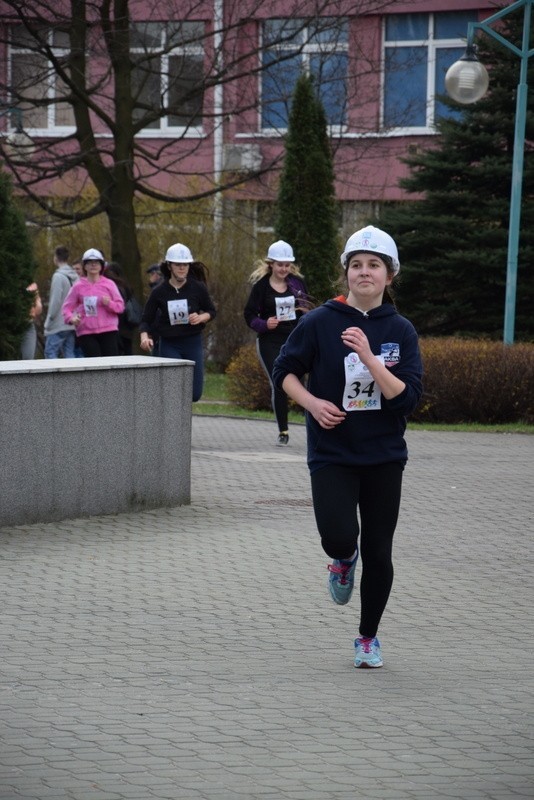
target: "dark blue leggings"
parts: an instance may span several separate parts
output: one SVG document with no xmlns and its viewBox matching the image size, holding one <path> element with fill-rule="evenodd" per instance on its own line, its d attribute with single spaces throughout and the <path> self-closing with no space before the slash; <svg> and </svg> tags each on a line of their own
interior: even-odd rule
<svg viewBox="0 0 534 800">
<path fill-rule="evenodd" d="M 349 559 L 355 551 L 359 540 L 362 565 L 362 575 L 360 584 L 361 610 L 359 633 L 363 636 L 374 637 L 389 597 L 393 580 L 392 545 L 400 505 L 403 465 L 399 463 L 387 463 L 379 465 L 359 467 L 331 465 L 317 470 L 311 474 L 312 494 L 316 521 L 323 549 L 332 559 Z"/>
<path fill-rule="evenodd" d="M 179 338 L 161 338 L 159 345 L 159 355 L 163 357 L 190 360 L 195 362 L 193 377 L 193 402 L 198 401 L 202 397 L 204 372 L 203 363 L 203 346 L 201 333 L 195 335 Z"/>
</svg>

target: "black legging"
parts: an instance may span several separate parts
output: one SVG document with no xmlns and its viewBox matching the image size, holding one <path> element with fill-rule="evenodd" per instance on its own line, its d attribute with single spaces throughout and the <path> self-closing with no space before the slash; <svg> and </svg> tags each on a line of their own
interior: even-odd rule
<svg viewBox="0 0 534 800">
<path fill-rule="evenodd" d="M 118 331 L 103 332 L 105 333 L 83 335 L 78 337 L 78 343 L 82 350 L 84 357 L 98 357 L 119 356 L 118 337 Z"/>
<path fill-rule="evenodd" d="M 360 532 L 357 513 L 359 507 L 361 528 L 360 547 L 362 565 L 362 575 L 360 584 L 361 610 L 359 633 L 363 636 L 374 637 L 388 600 L 393 580 L 392 541 L 399 513 L 403 467 L 401 463 L 388 463 L 380 465 L 357 467 L 333 465 L 316 470 L 311 476 L 314 511 L 323 549 L 332 559 L 349 559 L 355 552 Z"/>
<path fill-rule="evenodd" d="M 280 432 L 288 430 L 288 398 L 286 394 L 283 390 L 274 387 L 272 379 L 273 366 L 282 346 L 287 339 L 287 335 L 282 336 L 272 333 L 257 339 L 257 351 L 259 359 L 269 380 L 271 388 L 271 402 L 278 426 Z"/>
</svg>

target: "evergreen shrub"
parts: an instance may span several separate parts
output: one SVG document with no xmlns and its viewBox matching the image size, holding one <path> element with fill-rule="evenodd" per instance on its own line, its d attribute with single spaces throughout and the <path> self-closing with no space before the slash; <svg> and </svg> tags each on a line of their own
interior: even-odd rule
<svg viewBox="0 0 534 800">
<path fill-rule="evenodd" d="M 0 360 L 16 360 L 20 358 L 20 347 L 22 339 L 30 323 L 30 311 L 33 301 L 33 295 L 25 290 L 33 281 L 35 268 L 33 253 L 23 216 L 13 199 L 10 177 L 0 171 L 0 348 Z"/>
<path fill-rule="evenodd" d="M 312 77 L 302 73 L 296 84 L 292 99 L 287 134 L 284 139 L 285 152 L 277 199 L 277 217 L 275 225 L 275 237 L 289 242 L 294 249 L 296 260 L 304 274 L 309 294 L 321 303 L 331 296 L 332 284 L 338 274 L 340 245 L 337 234 L 337 214 L 332 146 L 329 136 L 326 115 Z"/>
<path fill-rule="evenodd" d="M 411 420 L 421 422 L 458 423 L 474 422 L 484 424 L 519 422 L 534 424 L 534 343 L 520 343 L 508 346 L 488 340 L 467 340 L 451 337 L 437 338 L 421 338 L 420 342 L 424 371 L 423 381 L 424 393 L 418 408 L 411 416 Z"/>
</svg>

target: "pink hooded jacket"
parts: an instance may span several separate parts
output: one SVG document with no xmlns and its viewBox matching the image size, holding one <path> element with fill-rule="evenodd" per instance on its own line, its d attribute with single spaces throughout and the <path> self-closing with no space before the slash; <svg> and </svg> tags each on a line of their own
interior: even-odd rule
<svg viewBox="0 0 534 800">
<path fill-rule="evenodd" d="M 91 282 L 85 277 L 81 277 L 71 288 L 62 307 L 62 313 L 67 324 L 72 324 L 73 314 L 80 314 L 81 320 L 76 327 L 76 332 L 78 336 L 101 333 L 118 330 L 119 316 L 124 310 L 125 304 L 115 283 L 106 277 L 100 276 L 96 282 Z M 109 304 L 105 305 L 101 299 L 106 296 L 110 298 Z"/>
</svg>

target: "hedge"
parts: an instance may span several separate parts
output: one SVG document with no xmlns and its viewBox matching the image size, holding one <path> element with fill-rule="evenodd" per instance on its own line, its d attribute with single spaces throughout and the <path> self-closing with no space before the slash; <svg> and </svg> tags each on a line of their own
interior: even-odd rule
<svg viewBox="0 0 534 800">
<path fill-rule="evenodd" d="M 420 342 L 424 372 L 423 379 L 424 391 L 421 403 L 409 419 L 420 422 L 498 424 L 514 422 L 534 424 L 534 343 L 522 343 L 506 346 L 496 341 L 450 338 L 422 338 Z M 248 344 L 239 349 L 227 368 L 229 400 L 235 404 L 249 410 L 271 410 L 271 396 L 269 383 L 259 363 L 254 344 Z"/>
</svg>

